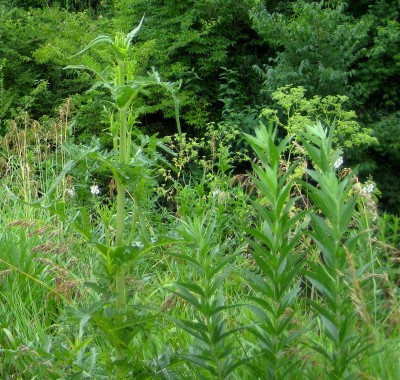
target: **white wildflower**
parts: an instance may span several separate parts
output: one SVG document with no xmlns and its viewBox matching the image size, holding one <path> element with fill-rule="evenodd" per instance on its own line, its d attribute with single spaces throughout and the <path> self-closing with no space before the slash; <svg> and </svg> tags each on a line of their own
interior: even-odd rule
<svg viewBox="0 0 400 380">
<path fill-rule="evenodd" d="M 72 198 L 73 197 L 76 195 L 75 188 L 73 187 L 71 188 L 66 189 L 66 194 L 67 192 L 68 196 Z"/>
<path fill-rule="evenodd" d="M 222 193 L 221 190 L 217 189 L 216 191 L 215 189 L 212 193 L 212 197 L 215 197 L 221 194 Z"/>
<path fill-rule="evenodd" d="M 339 156 L 336 161 L 335 161 L 333 165 L 335 169 L 337 169 L 341 167 L 344 161 L 342 156 Z"/>
<path fill-rule="evenodd" d="M 92 185 L 90 188 L 91 193 L 94 195 L 100 195 L 100 190 L 98 186 L 99 185 Z"/>
<path fill-rule="evenodd" d="M 364 194 L 368 194 L 373 193 L 375 188 L 373 184 L 371 183 L 368 184 L 362 188 L 362 193 Z"/>
</svg>

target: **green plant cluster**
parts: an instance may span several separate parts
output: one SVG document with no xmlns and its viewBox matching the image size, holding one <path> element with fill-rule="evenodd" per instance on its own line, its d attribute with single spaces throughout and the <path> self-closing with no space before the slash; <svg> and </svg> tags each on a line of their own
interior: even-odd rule
<svg viewBox="0 0 400 380">
<path fill-rule="evenodd" d="M 400 189 L 399 168 L 399 0 L 350 1 L 176 0 L 10 0 L 0 3 L 0 332 L 0 379 L 350 379 L 365 378 L 397 380 L 400 371 L 399 224 Z"/>
<path fill-rule="evenodd" d="M 344 109 L 345 96 L 316 96 L 307 101 L 303 87 L 282 87 L 272 94 L 279 107 L 263 109 L 253 133 L 244 133 L 226 120 L 208 125 L 203 138 L 190 137 L 181 131 L 179 93 L 181 82 L 164 81 L 155 68 L 144 76 L 134 44 L 144 25 L 144 16 L 131 32 L 97 36 L 72 58 L 83 62 L 67 66 L 66 70 L 83 71 L 95 77 L 94 89 L 104 91 L 104 112 L 108 117 L 109 146 L 100 143 L 98 139 L 77 144 L 69 121 L 73 116 L 70 99 L 61 107 L 50 129 L 27 116 L 13 121 L 3 141 L 0 240 L 0 378 L 95 379 L 333 379 L 379 378 L 396 380 L 400 369 L 398 364 L 400 304 L 398 287 L 399 217 L 378 212 L 376 202 L 378 192 L 373 181 L 361 182 L 354 171 L 343 166 L 348 148 L 373 146 L 375 139 L 354 120 L 354 114 Z M 174 110 L 177 134 L 167 138 L 147 135 L 139 119 L 154 102 L 156 97 Z M 96 48 L 106 65 L 79 57 Z M 234 173 L 238 161 L 248 162 L 248 172 Z M 248 151 L 234 151 L 240 135 Z"/>
<path fill-rule="evenodd" d="M 137 63 L 138 74 L 144 76 L 154 66 L 165 81 L 183 80 L 179 96 L 183 132 L 200 138 L 211 121 L 216 126 L 223 122 L 237 126 L 242 132 L 251 133 L 258 124 L 257 117 L 261 109 L 278 107 L 274 95 L 280 88 L 288 86 L 305 88 L 305 99 L 312 101 L 341 96 L 344 111 L 355 112 L 355 120 L 363 131 L 365 143 L 361 140 L 346 151 L 347 160 L 352 166 L 361 165 L 361 174 L 365 180 L 370 173 L 382 192 L 381 207 L 387 210 L 398 209 L 400 205 L 398 171 L 398 162 L 389 147 L 396 145 L 399 92 L 399 0 L 349 1 L 306 1 L 214 0 L 200 1 L 90 0 L 26 1 L 8 0 L 0 5 L 0 133 L 6 134 L 10 121 L 27 111 L 33 119 L 43 122 L 57 117 L 56 112 L 68 97 L 73 98 L 74 139 L 87 144 L 93 135 L 99 136 L 104 146 L 111 146 L 111 137 L 102 133 L 108 126 L 108 115 L 102 111 L 107 104 L 107 91 L 103 88 L 92 88 L 94 73 L 62 70 L 65 65 L 74 62 L 71 57 L 97 35 L 109 35 L 118 32 L 127 33 L 134 28 L 136 21 L 145 15 L 142 31 L 130 54 Z M 150 133 L 170 134 L 174 132 L 175 111 L 167 99 L 155 91 L 148 95 L 139 119 Z M 109 59 L 109 52 L 96 47 L 77 61 L 96 70 Z M 243 139 L 233 143 L 238 150 L 244 149 Z M 376 138 L 374 145 L 368 136 Z"/>
<path fill-rule="evenodd" d="M 276 127 L 260 125 L 254 135 L 244 135 L 255 156 L 252 172 L 239 178 L 215 157 L 224 157 L 227 163 L 236 155 L 223 149 L 233 134 L 216 136 L 200 143 L 204 152 L 201 160 L 194 156 L 196 144 L 179 135 L 164 147 L 165 154 L 176 158 L 173 167 L 154 155 L 154 148 L 163 144 L 143 135 L 133 140 L 134 167 L 117 166 L 115 154 L 98 151 L 98 147 L 69 146 L 63 149 L 67 161 L 54 172 L 54 166 L 40 167 L 47 190 L 43 197 L 33 191 L 27 200 L 16 186 L 3 194 L 2 200 L 9 205 L 2 214 L 0 271 L 2 312 L 0 360 L 2 378 L 122 378 L 193 378 L 200 379 L 309 378 L 344 379 L 362 376 L 395 379 L 399 368 L 387 365 L 387 360 L 394 362 L 398 352 L 399 308 L 396 267 L 398 219 L 387 216 L 378 217 L 372 194 L 350 173 L 341 168 L 342 151 L 333 147 L 335 131 L 320 124 L 311 125 L 285 139 L 278 139 Z M 117 246 L 118 212 L 115 183 L 96 183 L 99 192 L 87 189 L 103 166 L 118 180 L 128 175 L 122 242 Z M 28 190 L 35 190 L 35 179 L 25 176 L 24 166 L 30 164 L 30 155 L 24 153 L 4 184 L 10 186 L 18 175 Z M 150 185 L 158 172 L 161 187 L 168 173 L 170 204 L 177 207 L 163 207 L 159 196 Z M 183 176 L 183 168 L 192 161 L 201 161 L 202 170 Z M 77 177 L 82 169 L 78 166 L 86 166 L 86 177 Z M 122 274 L 124 286 L 117 285 Z M 168 172 L 161 167 L 180 169 Z"/>
</svg>

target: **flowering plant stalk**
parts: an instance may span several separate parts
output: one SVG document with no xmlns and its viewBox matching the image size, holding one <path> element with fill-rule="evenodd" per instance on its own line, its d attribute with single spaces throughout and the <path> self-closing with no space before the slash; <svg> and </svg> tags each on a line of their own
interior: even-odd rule
<svg viewBox="0 0 400 380">
<path fill-rule="evenodd" d="M 240 246 L 232 252 L 228 240 L 224 240 L 218 230 L 217 218 L 206 210 L 202 216 L 196 215 L 183 221 L 178 231 L 183 238 L 182 249 L 180 253 L 167 253 L 186 263 L 189 274 L 174 283 L 167 285 L 172 292 L 187 303 L 191 311 L 189 318 L 179 318 L 169 317 L 175 324 L 193 337 L 193 342 L 186 353 L 178 354 L 179 358 L 194 366 L 193 370 L 200 379 L 231 379 L 236 369 L 245 363 L 247 359 L 240 359 L 238 354 L 239 348 L 234 336 L 244 328 L 242 327 L 231 328 L 228 322 L 228 311 L 240 305 L 229 304 L 225 298 L 223 290 L 224 283 L 229 276 L 242 247 Z"/>
<path fill-rule="evenodd" d="M 294 322 L 295 318 L 295 301 L 300 288 L 300 272 L 305 264 L 304 259 L 304 250 L 299 249 L 300 244 L 307 222 L 304 218 L 305 212 L 296 212 L 295 208 L 296 196 L 293 196 L 293 172 L 297 165 L 296 161 L 285 170 L 281 167 L 284 153 L 290 141 L 290 136 L 277 144 L 277 129 L 268 129 L 262 125 L 256 131 L 256 136 L 244 135 L 257 155 L 260 164 L 253 165 L 255 175 L 251 178 L 260 193 L 261 199 L 253 202 L 262 222 L 260 227 L 246 229 L 251 236 L 249 242 L 251 255 L 257 265 L 259 273 L 248 271 L 246 276 L 249 283 L 255 291 L 250 298 L 253 304 L 249 307 L 253 312 L 254 327 L 250 328 L 250 332 L 257 338 L 258 343 L 254 349 L 256 353 L 255 358 L 261 362 L 253 376 L 259 378 L 277 379 L 292 378 L 297 362 L 293 357 L 288 357 L 302 331 Z"/>
<path fill-rule="evenodd" d="M 126 207 L 126 194 L 128 184 L 136 174 L 132 170 L 135 166 L 135 160 L 140 154 L 140 147 L 133 153 L 132 148 L 132 130 L 139 113 L 136 107 L 138 98 L 145 88 L 151 86 L 160 86 L 170 94 L 174 100 L 178 130 L 180 134 L 178 99 L 176 93 L 179 88 L 179 83 L 163 82 L 155 70 L 147 77 L 135 77 L 136 61 L 129 58 L 129 48 L 132 41 L 139 31 L 143 22 L 143 17 L 138 27 L 128 34 L 117 33 L 114 39 L 107 36 L 100 36 L 96 38 L 77 55 L 81 54 L 95 45 L 102 43 L 108 44 L 113 55 L 113 80 L 109 81 L 101 73 L 94 71 L 100 81 L 95 86 L 102 86 L 109 90 L 113 99 L 113 107 L 110 113 L 110 129 L 113 139 L 113 146 L 114 154 L 107 158 L 91 156 L 101 161 L 113 174 L 117 191 L 115 225 L 115 237 L 110 246 L 100 244 L 96 244 L 113 278 L 113 287 L 115 294 L 115 329 L 120 332 L 112 340 L 116 349 L 115 361 L 117 364 L 117 378 L 123 378 L 126 371 L 123 365 L 117 363 L 124 363 L 126 347 L 126 331 L 122 326 L 126 325 L 127 305 L 128 305 L 126 279 L 127 264 L 133 261 L 146 250 L 150 249 L 148 244 L 142 249 L 133 245 L 133 235 L 126 239 L 125 230 L 127 212 Z M 135 199 L 134 213 L 140 212 L 139 200 Z M 68 66 L 69 69 L 86 69 L 93 70 L 85 66 Z M 81 229 L 87 237 L 92 238 L 87 226 Z M 94 185 L 91 189 L 92 194 L 99 194 L 99 189 Z M 145 237 L 146 242 L 151 240 Z"/>
<path fill-rule="evenodd" d="M 314 183 L 303 183 L 318 213 L 310 213 L 312 230 L 310 234 L 320 253 L 320 261 L 309 261 L 306 276 L 321 295 L 321 301 L 310 300 L 313 309 L 320 320 L 322 328 L 321 334 L 325 339 L 324 343 L 314 341 L 311 346 L 326 359 L 330 368 L 327 378 L 334 379 L 342 379 L 355 378 L 352 364 L 365 347 L 362 343 L 362 338 L 357 332 L 354 325 L 357 318 L 349 287 L 354 279 L 348 264 L 348 258 L 357 248 L 357 244 L 365 231 L 356 231 L 356 225 L 354 221 L 358 199 L 357 193 L 353 191 L 354 185 L 351 173 L 340 178 L 336 173 L 342 161 L 339 150 L 334 150 L 332 146 L 334 127 L 327 131 L 319 123 L 300 133 L 302 143 L 313 162 L 314 170 L 305 170 Z"/>
</svg>

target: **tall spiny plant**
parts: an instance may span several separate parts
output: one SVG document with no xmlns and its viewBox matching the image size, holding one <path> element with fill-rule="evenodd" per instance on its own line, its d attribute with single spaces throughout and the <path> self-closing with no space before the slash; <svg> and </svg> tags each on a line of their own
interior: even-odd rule
<svg viewBox="0 0 400 380">
<path fill-rule="evenodd" d="M 342 162 L 340 150 L 333 150 L 334 127 L 331 127 L 327 132 L 319 122 L 298 133 L 306 152 L 311 159 L 315 169 L 306 171 L 312 181 L 303 184 L 314 204 L 316 212 L 310 214 L 312 227 L 311 236 L 321 254 L 319 262 L 309 262 L 306 276 L 319 292 L 322 297 L 321 301 L 310 301 L 313 308 L 321 322 L 322 328 L 321 332 L 326 341 L 313 343 L 313 348 L 318 352 L 328 361 L 330 368 L 328 375 L 331 379 L 344 379 L 355 378 L 352 364 L 363 349 L 362 340 L 355 328 L 356 314 L 349 287 L 353 278 L 352 274 L 348 267 L 347 254 L 353 254 L 363 231 L 352 231 L 356 226 L 352 223 L 358 199 L 357 193 L 353 191 L 352 173 L 340 178 L 336 173 Z"/>
<path fill-rule="evenodd" d="M 294 317 L 293 302 L 300 288 L 299 275 L 300 271 L 304 265 L 304 252 L 297 250 L 306 222 L 304 222 L 304 212 L 295 212 L 294 207 L 297 198 L 293 194 L 293 187 L 294 183 L 292 173 L 297 165 L 296 161 L 284 171 L 281 166 L 283 155 L 291 138 L 288 137 L 276 144 L 277 128 L 268 129 L 263 125 L 256 130 L 256 136 L 244 135 L 258 156 L 259 164 L 253 165 L 254 172 L 253 181 L 261 195 L 261 201 L 252 202 L 262 221 L 261 228 L 247 229 L 252 237 L 249 241 L 251 252 L 260 273 L 248 272 L 248 279 L 256 294 L 252 296 L 255 327 L 249 330 L 256 336 L 258 343 L 252 348 L 261 359 L 262 364 L 254 366 L 257 376 L 270 379 L 282 379 L 292 375 L 297 363 L 289 352 L 300 332 L 293 322 Z"/>
<path fill-rule="evenodd" d="M 95 156 L 112 171 L 116 183 L 117 193 L 115 224 L 115 238 L 109 247 L 96 244 L 102 256 L 108 262 L 108 266 L 114 279 L 113 288 L 116 294 L 115 311 L 117 315 L 116 322 L 120 327 L 116 326 L 117 330 L 121 327 L 121 335 L 125 334 L 122 327 L 126 322 L 126 314 L 128 301 L 127 296 L 126 275 L 127 265 L 129 261 L 133 262 L 138 255 L 138 247 L 132 247 L 134 236 L 127 238 L 125 229 L 127 212 L 126 207 L 126 194 L 128 183 L 131 179 L 133 162 L 140 153 L 140 149 L 132 153 L 132 130 L 139 113 L 137 104 L 140 94 L 144 92 L 146 87 L 157 85 L 165 89 L 174 99 L 178 130 L 180 134 L 178 101 L 176 93 L 179 88 L 179 83 L 163 82 L 155 70 L 147 77 L 139 77 L 135 75 L 137 62 L 129 58 L 129 48 L 133 39 L 139 31 L 143 22 L 143 17 L 138 27 L 125 36 L 123 33 L 117 33 L 114 40 L 107 36 L 100 36 L 96 38 L 77 55 L 81 54 L 97 44 L 104 43 L 109 44 L 114 60 L 113 73 L 113 80 L 108 80 L 103 74 L 81 65 L 75 66 L 68 66 L 69 69 L 88 69 L 94 72 L 100 80 L 94 87 L 103 86 L 110 91 L 113 101 L 113 107 L 110 113 L 110 129 L 113 139 L 113 146 L 116 159 Z M 125 358 L 125 344 L 116 343 L 116 363 L 122 363 Z M 92 237 L 87 227 L 81 229 L 88 238 Z M 117 375 L 122 378 L 124 370 L 117 366 Z M 125 336 L 121 336 L 114 342 L 124 341 Z M 140 205 L 136 205 L 135 211 L 140 213 Z M 149 243 L 150 239 L 145 237 L 146 243 Z M 115 257 L 110 259 L 110 255 Z M 145 250 L 149 249 L 148 245 Z"/>
</svg>

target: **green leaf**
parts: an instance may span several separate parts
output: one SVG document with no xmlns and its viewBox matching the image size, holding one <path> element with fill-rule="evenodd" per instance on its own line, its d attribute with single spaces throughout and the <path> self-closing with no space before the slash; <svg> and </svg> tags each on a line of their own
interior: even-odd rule
<svg viewBox="0 0 400 380">
<path fill-rule="evenodd" d="M 192 294 L 190 290 L 183 286 L 178 283 L 175 283 L 171 285 L 167 285 L 170 291 L 171 291 L 178 296 L 185 300 L 195 308 L 196 310 L 201 311 L 203 310 L 203 306 L 201 302 L 198 298 Z"/>
<path fill-rule="evenodd" d="M 83 49 L 78 53 L 70 57 L 71 58 L 78 56 L 82 54 L 89 49 L 94 46 L 101 43 L 107 43 L 112 45 L 114 44 L 113 40 L 109 37 L 104 35 L 100 35 L 94 39 Z"/>
<path fill-rule="evenodd" d="M 189 263 L 192 268 L 196 270 L 195 271 L 201 275 L 204 275 L 204 269 L 202 265 L 196 259 L 191 256 L 180 253 L 171 252 L 167 251 L 169 252 L 165 252 L 166 255 L 174 257 L 178 259 L 183 260 Z"/>
<path fill-rule="evenodd" d="M 246 232 L 252 235 L 257 241 L 254 241 L 249 239 L 249 243 L 256 252 L 258 254 L 261 256 L 268 256 L 267 248 L 272 251 L 274 247 L 274 236 L 270 225 L 266 220 L 263 224 L 263 230 L 262 232 L 255 229 L 246 228 Z M 266 246 L 265 248 L 260 244 L 265 244 Z M 262 253 L 265 252 L 265 254 Z"/>
<path fill-rule="evenodd" d="M 194 293 L 203 298 L 206 298 L 206 296 L 202 288 L 198 285 L 193 283 L 181 282 L 176 282 L 174 283 L 178 290 L 183 288 L 190 292 Z"/>
<path fill-rule="evenodd" d="M 313 343 L 311 345 L 304 343 L 307 346 L 311 348 L 315 351 L 319 353 L 323 356 L 330 362 L 332 359 L 330 354 L 327 350 L 321 343 L 315 341 L 309 340 Z"/>
<path fill-rule="evenodd" d="M 285 207 L 285 203 L 286 204 L 292 205 L 295 201 L 295 199 L 290 199 L 290 194 L 292 187 L 292 183 L 290 182 L 286 184 L 286 185 L 279 189 L 279 192 L 276 203 L 276 209 L 275 211 L 277 215 L 282 215 L 283 211 L 285 210 L 289 211 L 287 207 Z"/>
<path fill-rule="evenodd" d="M 125 41 L 125 45 L 128 46 L 130 45 L 134 37 L 137 35 L 141 28 L 145 16 L 143 15 L 141 20 L 138 26 L 129 33 L 126 36 Z"/>
<path fill-rule="evenodd" d="M 191 335 L 203 342 L 204 342 L 208 345 L 209 343 L 208 339 L 204 339 L 207 334 L 207 329 L 204 323 L 194 322 L 183 320 L 177 319 L 170 317 L 169 317 L 173 322 Z"/>
<path fill-rule="evenodd" d="M 314 301 L 310 301 L 311 305 L 318 314 L 321 319 L 322 323 L 325 328 L 325 331 L 327 336 L 335 346 L 339 346 L 339 326 L 337 326 L 335 314 L 327 308 Z"/>
<path fill-rule="evenodd" d="M 266 300 L 262 298 L 253 296 L 249 296 L 248 298 L 249 300 L 257 303 L 260 307 L 250 304 L 247 306 L 258 318 L 260 322 L 267 323 L 270 329 L 271 332 L 273 328 L 273 325 L 271 319 L 266 312 L 273 313 L 273 309 L 271 304 L 269 300 Z"/>
<path fill-rule="evenodd" d="M 335 307 L 334 300 L 335 300 L 334 287 L 334 282 L 332 278 L 328 275 L 326 271 L 320 269 L 320 268 L 316 267 L 316 269 L 312 272 L 306 272 L 306 278 L 309 279 L 312 284 L 325 296 L 327 301 L 333 309 Z"/>
<path fill-rule="evenodd" d="M 253 181 L 254 183 L 261 192 L 268 200 L 273 206 L 275 206 L 278 181 L 277 174 L 272 168 L 268 167 L 264 168 L 264 170 L 257 166 L 254 166 L 253 169 L 258 178 L 254 178 Z"/>
<path fill-rule="evenodd" d="M 340 230 L 342 235 L 343 235 L 348 231 L 351 218 L 352 218 L 355 211 L 355 207 L 358 201 L 357 197 L 353 196 L 346 202 L 348 203 L 343 206 L 339 222 Z"/>
<path fill-rule="evenodd" d="M 103 308 L 107 301 L 102 300 L 92 304 L 91 306 L 85 309 L 78 309 L 71 307 L 67 307 L 66 310 L 68 317 L 70 320 L 79 322 L 79 337 L 82 337 L 84 333 L 84 329 L 87 324 L 93 317 L 97 312 Z"/>
<path fill-rule="evenodd" d="M 134 88 L 130 85 L 125 85 L 127 86 L 120 86 L 114 91 L 115 100 L 117 107 L 122 110 L 125 109 L 125 110 L 129 108 L 132 103 L 132 100 L 137 96 L 138 92 L 138 88 Z"/>
</svg>

